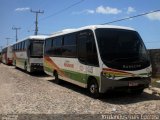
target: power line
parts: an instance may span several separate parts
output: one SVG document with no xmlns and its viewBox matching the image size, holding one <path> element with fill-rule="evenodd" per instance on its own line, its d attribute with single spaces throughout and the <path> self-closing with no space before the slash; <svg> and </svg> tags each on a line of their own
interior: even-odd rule
<svg viewBox="0 0 160 120">
<path fill-rule="evenodd" d="M 80 1 L 68 6 L 69 7 L 66 7 L 48 16 L 41 19 L 39 20 L 44 20 L 59 14 L 66 11 L 67 10 L 83 2 L 85 0 L 80 0 Z"/>
<path fill-rule="evenodd" d="M 62 9 L 46 17 L 40 19 L 39 21 L 45 20 L 49 18 L 59 14 L 66 11 L 67 10 L 83 2 L 84 1 L 86 0 L 80 0 L 80 1 L 70 5 L 69 6 Z M 29 28 L 30 30 L 31 25 L 32 26 L 31 24 Z M 29 29 L 28 32 L 29 31 L 30 31 Z M 35 31 L 36 31 L 36 30 L 35 29 Z"/>
<path fill-rule="evenodd" d="M 155 10 L 153 11 L 147 12 L 133 16 L 128 17 L 116 20 L 105 23 L 101 24 L 102 25 L 109 24 L 122 21 L 134 18 L 143 16 L 149 14 L 153 13 L 160 12 L 160 10 Z M 144 42 L 147 44 L 160 43 L 160 41 L 153 41 L 151 42 Z"/>
<path fill-rule="evenodd" d="M 153 11 L 152 11 L 140 14 L 133 16 L 128 17 L 120 19 L 119 19 L 112 21 L 101 24 L 102 25 L 109 24 L 122 21 L 134 18 L 142 16 L 153 13 L 160 12 L 160 10 L 155 10 Z"/>
</svg>

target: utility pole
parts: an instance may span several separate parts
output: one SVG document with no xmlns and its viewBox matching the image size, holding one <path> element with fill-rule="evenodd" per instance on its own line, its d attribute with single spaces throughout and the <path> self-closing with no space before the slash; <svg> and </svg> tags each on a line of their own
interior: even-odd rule
<svg viewBox="0 0 160 120">
<path fill-rule="evenodd" d="M 6 38 L 7 42 L 7 47 L 9 44 L 9 39 L 12 39 L 10 38 Z"/>
<path fill-rule="evenodd" d="M 0 52 L 2 52 L 3 46 L 0 46 Z"/>
<path fill-rule="evenodd" d="M 11 29 L 16 31 L 16 43 L 18 40 L 18 36 L 17 33 L 18 35 L 18 30 L 22 29 L 17 27 L 11 27 L 13 28 Z"/>
<path fill-rule="evenodd" d="M 35 11 L 31 10 L 31 12 L 36 14 L 35 29 L 35 35 L 39 34 L 38 33 L 38 14 L 41 14 L 39 13 L 43 14 L 45 12 L 43 11 L 42 11 L 38 10 L 40 11 Z"/>
</svg>

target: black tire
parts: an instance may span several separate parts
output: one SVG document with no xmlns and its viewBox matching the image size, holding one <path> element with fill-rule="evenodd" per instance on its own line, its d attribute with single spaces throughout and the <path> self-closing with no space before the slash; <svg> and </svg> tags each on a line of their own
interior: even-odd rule
<svg viewBox="0 0 160 120">
<path fill-rule="evenodd" d="M 91 97 L 95 98 L 95 99 L 100 97 L 99 88 L 97 81 L 94 79 L 93 79 L 89 81 L 88 86 L 88 90 Z"/>
<path fill-rule="evenodd" d="M 55 79 L 55 83 L 58 84 L 62 83 L 61 82 L 58 76 L 58 73 L 56 72 L 54 72 Z"/>
<path fill-rule="evenodd" d="M 25 62 L 24 69 L 26 73 L 27 71 L 27 64 Z"/>
<path fill-rule="evenodd" d="M 15 67 L 16 65 L 16 61 L 14 59 L 13 64 Z"/>
<path fill-rule="evenodd" d="M 137 89 L 135 90 L 131 90 L 131 94 L 136 95 L 141 95 L 142 94 L 144 89 Z"/>
<path fill-rule="evenodd" d="M 18 67 L 16 65 L 16 59 L 15 61 L 15 65 L 14 65 L 17 70 Z"/>
</svg>

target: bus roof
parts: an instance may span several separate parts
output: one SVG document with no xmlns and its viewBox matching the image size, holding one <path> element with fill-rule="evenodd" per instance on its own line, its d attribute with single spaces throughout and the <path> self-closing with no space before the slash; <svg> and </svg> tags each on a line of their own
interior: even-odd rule
<svg viewBox="0 0 160 120">
<path fill-rule="evenodd" d="M 7 45 L 2 48 L 3 49 L 10 47 L 12 47 L 13 44 L 9 44 L 11 45 Z"/>
<path fill-rule="evenodd" d="M 13 45 L 20 42 L 24 41 L 28 39 L 30 39 L 35 40 L 33 39 L 43 40 L 49 36 L 43 35 L 33 35 L 31 36 L 30 36 L 18 41 L 15 43 L 11 45 Z"/>
<path fill-rule="evenodd" d="M 32 39 L 42 39 L 42 40 L 46 38 L 47 37 L 49 36 L 43 35 L 33 35 L 35 36 L 30 36 L 27 38 Z"/>
<path fill-rule="evenodd" d="M 69 33 L 76 32 L 83 30 L 88 29 L 94 30 L 98 28 L 110 28 L 119 29 L 130 30 L 134 31 L 134 29 L 129 27 L 120 26 L 112 25 L 88 25 L 90 26 L 85 26 L 80 28 L 72 29 L 65 29 L 61 31 L 55 32 L 50 36 L 48 38 L 56 36 L 65 34 Z"/>
</svg>

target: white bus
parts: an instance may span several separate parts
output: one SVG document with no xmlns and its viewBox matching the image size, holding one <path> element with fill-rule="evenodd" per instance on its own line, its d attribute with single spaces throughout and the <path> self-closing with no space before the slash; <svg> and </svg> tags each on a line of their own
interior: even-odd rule
<svg viewBox="0 0 160 120">
<path fill-rule="evenodd" d="M 142 93 L 144 88 L 148 87 L 150 82 L 151 71 L 151 67 L 149 57 L 146 50 L 145 46 L 140 36 L 134 29 L 126 27 L 115 26 L 107 25 L 95 25 L 91 26 L 88 26 L 77 29 L 69 30 L 65 30 L 56 33 L 51 36 L 45 40 L 44 49 L 44 71 L 48 74 L 54 76 L 57 83 L 61 79 L 72 83 L 77 85 L 88 89 L 92 97 L 98 97 L 100 93 L 105 93 L 107 90 L 118 89 L 122 90 L 123 88 L 126 90 L 130 90 L 137 93 Z"/>
<path fill-rule="evenodd" d="M 3 63 L 8 65 L 12 65 L 12 61 L 13 63 L 12 58 L 13 51 L 12 50 L 12 46 L 10 46 L 12 45 L 8 46 L 2 49 L 2 57 L 1 55 L 2 59 L 1 57 Z"/>
<path fill-rule="evenodd" d="M 43 70 L 43 49 L 44 39 L 48 36 L 39 35 L 37 36 L 30 36 L 27 38 L 14 44 L 13 47 L 13 65 L 14 65 L 19 68 L 23 69 L 28 72 L 41 71 Z"/>
</svg>

